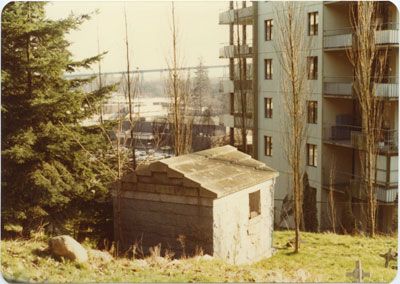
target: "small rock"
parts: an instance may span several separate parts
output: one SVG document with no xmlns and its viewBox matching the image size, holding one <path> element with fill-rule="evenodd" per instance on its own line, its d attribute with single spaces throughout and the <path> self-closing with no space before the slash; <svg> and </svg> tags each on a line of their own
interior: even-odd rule
<svg viewBox="0 0 400 284">
<path fill-rule="evenodd" d="M 54 237 L 49 240 L 49 251 L 59 256 L 63 256 L 68 258 L 74 261 L 80 262 L 84 262 L 88 260 L 88 256 L 86 250 L 75 240 L 71 237 L 66 235 Z"/>
<path fill-rule="evenodd" d="M 150 258 L 152 262 L 160 264 L 164 264 L 168 262 L 168 260 L 167 259 L 160 256 L 155 256 L 157 257 Z"/>
<path fill-rule="evenodd" d="M 178 260 L 179 259 L 175 259 L 171 261 L 170 264 L 171 265 L 176 265 L 177 266 L 182 264 L 182 261 Z"/>
<path fill-rule="evenodd" d="M 148 265 L 146 261 L 143 259 L 135 259 L 134 261 L 134 265 L 141 268 L 144 267 L 146 267 Z"/>
<path fill-rule="evenodd" d="M 110 254 L 110 253 L 103 251 L 91 249 L 88 251 L 91 259 L 95 259 L 100 261 L 104 263 L 107 263 L 114 259 L 113 258 Z"/>
<path fill-rule="evenodd" d="M 213 257 L 207 254 L 204 255 L 199 257 L 200 259 L 205 260 L 212 260 L 213 258 Z"/>
<path fill-rule="evenodd" d="M 298 282 L 306 282 L 310 275 L 308 272 L 302 269 L 299 269 L 296 273 L 297 278 L 298 276 Z"/>
</svg>

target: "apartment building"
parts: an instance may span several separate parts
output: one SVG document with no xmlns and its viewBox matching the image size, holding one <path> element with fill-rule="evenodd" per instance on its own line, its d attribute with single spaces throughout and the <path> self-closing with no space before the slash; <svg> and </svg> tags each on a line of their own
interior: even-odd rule
<svg viewBox="0 0 400 284">
<path fill-rule="evenodd" d="M 362 186 L 362 164 L 360 159 L 364 141 L 360 107 L 355 96 L 354 83 L 354 71 L 346 53 L 354 42 L 354 37 L 350 17 L 350 1 L 314 1 L 312 2 L 298 2 L 302 7 L 303 18 L 306 29 L 305 37 L 311 41 L 308 54 L 308 78 L 311 88 L 307 104 L 307 126 L 306 169 L 311 187 L 315 188 L 320 230 L 331 229 L 328 197 L 330 184 L 333 184 L 337 222 L 336 227 L 340 230 L 345 201 L 345 189 L 350 188 L 353 197 L 352 210 L 365 230 L 365 197 Z M 227 24 L 228 20 L 234 25 L 252 25 L 251 59 L 252 63 L 253 128 L 254 157 L 279 171 L 281 176 L 277 179 L 275 198 L 275 222 L 279 225 L 283 201 L 291 189 L 288 164 L 285 157 L 282 125 L 285 121 L 285 114 L 280 84 L 281 68 L 278 55 L 279 47 L 275 41 L 277 17 L 282 6 L 280 2 L 268 1 L 259 1 L 245 7 L 234 7 L 220 14 L 220 24 Z M 379 27 L 376 33 L 376 43 L 379 49 L 387 51 L 388 56 L 383 79 L 376 83 L 376 94 L 382 99 L 383 109 L 382 139 L 379 144 L 376 187 L 378 207 L 377 213 L 378 230 L 387 231 L 390 226 L 395 206 L 394 202 L 398 192 L 398 78 L 399 72 L 398 59 L 398 48 L 399 40 L 398 31 L 399 15 L 396 6 L 389 2 L 381 2 L 378 18 Z"/>
<path fill-rule="evenodd" d="M 219 16 L 219 24 L 224 25 L 229 25 L 229 42 L 222 45 L 219 52 L 219 57 L 225 59 L 229 59 L 229 76 L 222 78 L 220 92 L 229 97 L 224 101 L 229 101 L 229 114 L 221 115 L 221 120 L 224 126 L 229 127 L 230 144 L 238 146 L 240 148 L 243 144 L 242 139 L 237 136 L 243 137 L 242 129 L 245 129 L 246 142 L 248 145 L 247 150 L 248 154 L 252 152 L 253 136 L 253 114 L 254 98 L 252 90 L 253 86 L 252 66 L 253 54 L 253 31 L 252 27 L 254 18 L 253 11 L 253 6 L 245 1 L 239 2 L 230 1 L 229 4 L 229 10 L 222 12 Z"/>
</svg>

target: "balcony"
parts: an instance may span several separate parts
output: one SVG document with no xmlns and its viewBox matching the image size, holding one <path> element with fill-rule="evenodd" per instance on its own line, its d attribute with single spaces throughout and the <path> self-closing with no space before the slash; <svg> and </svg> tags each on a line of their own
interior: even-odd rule
<svg viewBox="0 0 400 284">
<path fill-rule="evenodd" d="M 347 48 L 351 46 L 355 40 L 352 26 L 340 29 L 328 30 L 325 31 L 324 42 L 324 49 L 336 49 Z M 379 29 L 376 31 L 375 42 L 378 45 L 399 45 L 398 27 L 398 23 L 384 23 L 379 25 Z"/>
<path fill-rule="evenodd" d="M 229 80 L 229 78 L 228 78 L 224 77 L 226 78 L 221 78 L 220 82 L 220 86 L 219 91 L 221 93 L 227 94 L 230 93 L 234 93 L 234 85 L 233 80 Z"/>
<path fill-rule="evenodd" d="M 219 24 L 222 25 L 234 24 L 243 25 L 252 25 L 253 21 L 253 6 L 243 8 L 233 9 L 223 12 L 219 14 Z"/>
<path fill-rule="evenodd" d="M 234 88 L 235 92 L 240 92 L 241 90 L 246 91 L 251 91 L 252 89 L 252 80 L 245 80 L 239 81 L 241 80 L 235 80 L 234 83 Z"/>
<path fill-rule="evenodd" d="M 354 132 L 361 132 L 361 127 L 347 124 L 324 124 L 323 131 L 323 139 L 325 143 L 342 146 L 350 148 L 354 148 L 351 140 L 351 133 Z"/>
<path fill-rule="evenodd" d="M 351 35 L 352 30 L 344 30 L 343 32 L 344 34 L 325 35 L 324 38 L 324 47 L 325 49 L 332 48 L 330 49 L 344 48 L 348 47 L 352 45 L 352 33 Z M 344 33 L 347 32 L 349 33 Z"/>
<path fill-rule="evenodd" d="M 222 47 L 219 51 L 219 58 L 252 58 L 252 47 L 247 44 L 243 45 L 238 46 L 236 45 L 230 45 Z"/>
<path fill-rule="evenodd" d="M 251 92 L 252 90 L 252 80 L 250 79 L 239 81 L 241 80 L 230 80 L 229 77 L 222 77 L 220 80 L 220 85 L 219 92 L 224 94 L 231 93 L 235 93 L 240 92 L 241 88 L 242 89 L 247 92 Z"/>
<path fill-rule="evenodd" d="M 397 27 L 396 29 L 382 30 L 377 31 L 376 34 L 375 43 L 378 44 L 399 44 L 399 38 L 398 34 L 399 32 Z"/>
<path fill-rule="evenodd" d="M 364 178 L 358 174 L 353 174 L 349 172 L 337 171 L 332 171 L 326 168 L 323 168 L 323 186 L 326 190 L 330 190 L 332 187 L 332 191 L 344 193 L 348 187 L 351 191 L 353 197 L 362 200 L 366 200 L 367 197 L 366 190 L 365 178 Z M 375 182 L 376 186 L 375 187 L 377 200 L 381 202 L 394 202 L 398 191 L 396 187 L 397 181 L 393 182 L 389 184 L 389 188 L 385 188 L 384 182 L 380 182 L 379 179 Z M 377 170 L 381 171 L 381 175 L 386 176 L 386 171 Z M 397 175 L 397 172 L 391 174 Z M 378 172 L 378 176 L 380 175 Z M 330 184 L 332 181 L 332 185 Z"/>
<path fill-rule="evenodd" d="M 240 113 L 235 113 L 234 118 L 234 127 L 238 128 L 242 128 L 243 126 L 242 120 L 243 122 L 243 120 Z M 246 122 L 246 128 L 253 128 L 253 119 L 251 117 L 251 113 L 247 113 L 247 118 L 245 118 Z"/>
<path fill-rule="evenodd" d="M 354 77 L 350 76 L 346 77 L 324 77 L 324 97 L 350 98 L 355 97 L 355 93 L 353 89 L 353 85 Z M 375 83 L 375 92 L 376 96 L 381 97 L 387 99 L 398 99 L 399 91 L 398 81 L 397 76 L 386 76 L 382 78 L 381 83 Z"/>
<path fill-rule="evenodd" d="M 234 127 L 234 116 L 229 114 L 223 114 L 219 116 L 219 119 L 220 125 L 227 127 Z"/>
<path fill-rule="evenodd" d="M 375 94 L 380 97 L 387 98 L 395 98 L 397 99 L 399 94 L 398 83 L 376 83 L 376 87 Z"/>
<path fill-rule="evenodd" d="M 324 142 L 329 144 L 353 148 L 361 150 L 365 149 L 365 135 L 361 126 L 357 126 L 346 124 L 324 124 L 323 134 L 323 138 Z M 398 152 L 398 130 L 383 129 L 381 138 L 377 145 L 377 149 L 381 152 Z"/>
<path fill-rule="evenodd" d="M 367 198 L 367 186 L 365 182 L 360 178 L 356 178 L 358 179 L 352 179 L 350 182 L 350 186 L 349 184 L 352 194 L 352 196 L 361 200 L 366 200 Z M 384 202 L 394 202 L 396 198 L 398 190 L 397 188 L 393 188 L 387 189 L 377 186 L 375 186 L 376 196 L 377 201 Z"/>
<path fill-rule="evenodd" d="M 351 97 L 353 92 L 353 78 L 355 77 L 325 77 L 324 80 L 324 96 L 343 97 Z"/>
<path fill-rule="evenodd" d="M 379 151 L 384 152 L 397 152 L 398 150 L 398 130 L 388 130 L 384 129 L 386 130 L 382 130 L 382 137 L 378 143 L 377 148 Z M 366 141 L 366 134 L 365 134 L 360 131 L 352 131 L 350 135 L 350 140 L 352 147 L 357 148 L 355 149 L 363 150 L 365 149 Z"/>
</svg>

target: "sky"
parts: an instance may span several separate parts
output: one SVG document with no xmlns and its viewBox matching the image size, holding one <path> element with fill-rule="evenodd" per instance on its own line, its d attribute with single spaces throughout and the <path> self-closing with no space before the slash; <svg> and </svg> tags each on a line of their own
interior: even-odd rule
<svg viewBox="0 0 400 284">
<path fill-rule="evenodd" d="M 90 57 L 98 53 L 98 40 L 101 52 L 106 50 L 108 53 L 102 63 L 102 72 L 117 72 L 126 70 L 126 58 L 124 8 L 125 6 L 128 22 L 129 51 L 132 69 L 157 69 L 166 67 L 166 59 L 171 53 L 172 46 L 171 35 L 171 2 L 161 1 L 128 1 L 124 2 L 96 1 L 92 2 L 80 1 L 59 2 L 55 1 L 48 4 L 46 10 L 48 17 L 52 19 L 66 18 L 72 11 L 76 15 L 80 14 L 91 13 L 98 10 L 98 14 L 93 14 L 90 20 L 81 25 L 80 30 L 73 31 L 66 37 L 72 44 L 69 48 L 75 59 Z M 219 59 L 219 48 L 228 42 L 228 26 L 218 25 L 219 13 L 228 9 L 228 1 L 180 1 L 175 3 L 175 12 L 179 34 L 179 42 L 181 62 L 185 66 L 197 66 L 201 56 L 205 65 L 228 65 L 227 59 Z M 222 70 L 209 71 L 215 73 L 222 74 Z M 91 73 L 86 70 L 82 73 Z M 94 72 L 98 67 L 94 66 Z"/>
</svg>

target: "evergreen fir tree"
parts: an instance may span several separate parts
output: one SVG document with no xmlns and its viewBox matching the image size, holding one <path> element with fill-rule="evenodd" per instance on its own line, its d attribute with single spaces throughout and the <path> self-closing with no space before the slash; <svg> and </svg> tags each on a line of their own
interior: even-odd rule
<svg viewBox="0 0 400 284">
<path fill-rule="evenodd" d="M 70 44 L 64 37 L 70 31 L 76 29 L 86 20 L 90 19 L 88 15 L 76 16 L 72 15 L 62 20 L 50 20 L 45 17 L 45 2 L 10 2 L 2 11 L 2 58 L 2 87 L 2 208 L 2 224 L 22 224 L 25 233 L 42 222 L 63 225 L 68 221 L 80 219 L 91 224 L 109 222 L 112 215 L 111 199 L 106 185 L 110 178 L 109 174 L 95 159 L 107 150 L 107 145 L 99 126 L 82 127 L 81 122 L 94 114 L 99 105 L 111 90 L 112 85 L 90 93 L 81 92 L 81 87 L 94 79 L 68 79 L 63 75 L 74 72 L 78 68 L 86 68 L 101 59 L 102 54 L 80 61 L 73 61 L 71 54 L 67 49 Z"/>
<path fill-rule="evenodd" d="M 210 82 L 207 71 L 203 63 L 203 61 L 201 57 L 199 60 L 199 65 L 196 67 L 194 80 L 193 82 L 193 86 L 194 98 L 196 102 L 196 105 L 199 109 L 201 113 L 203 107 L 206 105 L 205 100 L 210 94 Z"/>
</svg>

